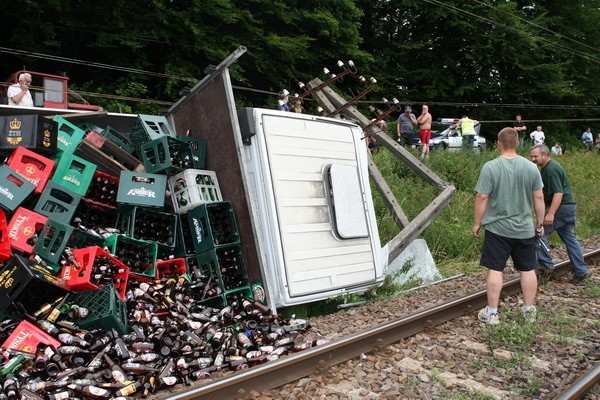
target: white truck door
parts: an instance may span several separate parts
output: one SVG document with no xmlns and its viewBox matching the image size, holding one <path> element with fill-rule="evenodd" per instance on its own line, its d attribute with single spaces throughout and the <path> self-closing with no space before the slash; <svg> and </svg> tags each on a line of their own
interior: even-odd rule
<svg viewBox="0 0 600 400">
<path fill-rule="evenodd" d="M 360 128 L 350 123 L 336 120 L 269 111 L 255 117 L 260 123 L 261 138 L 264 142 L 268 173 L 262 176 L 270 176 L 268 192 L 272 192 L 272 209 L 268 211 L 277 223 L 277 234 L 281 248 L 280 260 L 271 260 L 278 265 L 277 275 L 284 281 L 279 283 L 286 304 L 300 303 L 303 296 L 326 297 L 333 293 L 361 286 L 368 287 L 382 277 L 382 268 L 376 261 L 380 248 L 368 177 L 366 148 L 361 140 Z"/>
</svg>

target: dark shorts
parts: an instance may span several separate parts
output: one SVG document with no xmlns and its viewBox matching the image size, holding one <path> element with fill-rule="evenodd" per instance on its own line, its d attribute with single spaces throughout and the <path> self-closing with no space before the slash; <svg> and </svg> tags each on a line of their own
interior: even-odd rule
<svg viewBox="0 0 600 400">
<path fill-rule="evenodd" d="M 427 129 L 425 130 L 421 130 L 419 131 L 421 143 L 424 144 L 429 144 L 431 136 L 431 130 Z"/>
<path fill-rule="evenodd" d="M 498 235 L 486 230 L 484 240 L 480 265 L 496 271 L 503 271 L 509 256 L 512 258 L 515 268 L 519 271 L 530 271 L 535 269 L 536 265 L 535 240 L 535 236 L 528 239 L 514 239 Z"/>
</svg>

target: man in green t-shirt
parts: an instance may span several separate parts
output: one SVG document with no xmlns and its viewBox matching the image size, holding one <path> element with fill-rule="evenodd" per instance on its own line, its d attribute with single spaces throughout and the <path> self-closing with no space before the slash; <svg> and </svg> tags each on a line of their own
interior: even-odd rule
<svg viewBox="0 0 600 400">
<path fill-rule="evenodd" d="M 478 318 L 489 324 L 499 324 L 498 307 L 503 281 L 503 270 L 510 255 L 514 266 L 520 272 L 522 289 L 525 305 L 520 309 L 527 320 L 535 320 L 536 308 L 534 304 L 537 288 L 535 245 L 537 235 L 541 236 L 543 232 L 544 207 L 541 176 L 534 164 L 517 154 L 518 134 L 514 128 L 503 128 L 498 135 L 498 146 L 500 156 L 486 163 L 482 169 L 475 190 L 477 194 L 475 198 L 473 236 L 478 237 L 483 226 L 485 233 L 480 265 L 488 267 L 487 284 L 487 293 L 488 305 L 478 313 Z M 535 209 L 537 224 L 535 228 L 532 219 L 532 210 Z"/>
<path fill-rule="evenodd" d="M 538 260 L 540 269 L 550 272 L 554 271 L 554 264 L 551 255 L 548 250 L 548 237 L 552 232 L 556 231 L 566 247 L 568 256 L 571 262 L 573 278 L 569 282 L 576 284 L 580 283 L 592 275 L 583 258 L 583 251 L 574 233 L 576 221 L 576 205 L 568 178 L 562 166 L 557 161 L 550 159 L 548 147 L 543 143 L 532 147 L 530 154 L 532 161 L 541 168 L 541 175 L 544 185 L 543 191 L 546 210 L 544 221 L 545 235 L 541 238 L 546 245 L 537 249 Z"/>
</svg>

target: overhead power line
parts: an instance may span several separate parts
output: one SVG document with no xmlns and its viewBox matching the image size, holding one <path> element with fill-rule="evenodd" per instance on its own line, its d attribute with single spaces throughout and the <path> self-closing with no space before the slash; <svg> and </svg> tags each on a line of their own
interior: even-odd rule
<svg viewBox="0 0 600 400">
<path fill-rule="evenodd" d="M 438 0 L 421 0 L 430 4 L 440 6 L 458 13 L 462 13 L 471 17 L 488 23 L 499 28 L 515 33 L 528 36 L 535 40 L 560 49 L 569 54 L 574 54 L 593 62 L 600 64 L 600 58 L 588 54 L 569 47 L 529 33 L 503 24 L 455 6 L 450 5 Z"/>
<path fill-rule="evenodd" d="M 560 33 L 554 31 L 543 26 L 528 20 L 524 18 L 522 18 L 515 14 L 507 12 L 491 5 L 492 4 L 487 4 L 479 0 L 472 0 L 481 5 L 492 9 L 498 12 L 511 17 L 515 18 L 524 23 L 535 27 L 545 31 L 553 34 L 561 39 L 569 41 L 590 49 L 596 51 L 600 51 L 600 48 L 593 47 L 576 39 L 574 39 Z"/>
<path fill-rule="evenodd" d="M 32 52 L 4 47 L 0 47 L 0 52 L 12 54 L 16 54 L 36 58 L 41 58 L 45 60 L 49 60 L 75 64 L 93 67 L 113 70 L 117 70 L 125 72 L 158 77 L 174 79 L 192 82 L 197 82 L 197 79 L 174 75 L 149 71 L 118 66 L 107 64 L 99 63 L 52 55 Z"/>
</svg>

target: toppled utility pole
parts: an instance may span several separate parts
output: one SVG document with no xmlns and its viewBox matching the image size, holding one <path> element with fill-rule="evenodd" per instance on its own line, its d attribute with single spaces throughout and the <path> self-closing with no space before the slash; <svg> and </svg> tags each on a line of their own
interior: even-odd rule
<svg viewBox="0 0 600 400">
<path fill-rule="evenodd" d="M 394 217 L 396 223 L 401 229 L 400 233 L 389 242 L 389 262 L 393 261 L 410 243 L 420 235 L 423 231 L 450 202 L 456 190 L 454 186 L 442 180 L 432 171 L 418 159 L 383 132 L 349 102 L 316 77 L 307 84 L 308 91 L 312 91 L 311 95 L 324 110 L 329 115 L 335 116 L 336 114 L 355 121 L 381 144 L 417 174 L 421 178 L 441 191 L 437 197 L 411 221 L 409 221 L 381 174 L 373 162 L 369 162 L 369 172 L 383 197 L 387 207 Z"/>
</svg>

